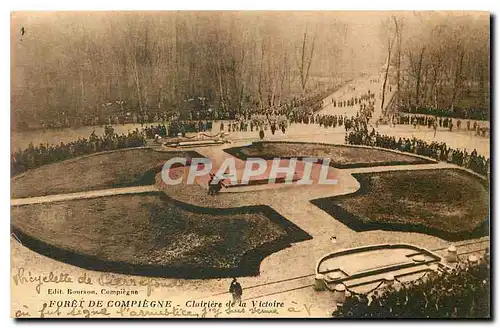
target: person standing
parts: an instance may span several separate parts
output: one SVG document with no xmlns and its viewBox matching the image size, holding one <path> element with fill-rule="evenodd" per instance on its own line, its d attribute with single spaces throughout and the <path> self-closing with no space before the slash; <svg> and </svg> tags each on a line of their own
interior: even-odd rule
<svg viewBox="0 0 500 328">
<path fill-rule="evenodd" d="M 215 174 L 211 173 L 210 174 L 210 178 L 208 182 L 208 195 L 214 195 L 215 193 L 214 185 L 213 181 L 215 178 Z"/>
<path fill-rule="evenodd" d="M 241 301 L 242 293 L 242 288 L 240 284 L 235 277 L 233 279 L 230 285 L 229 291 L 232 295 L 233 299 L 232 305 L 238 304 L 239 305 Z"/>
<path fill-rule="evenodd" d="M 276 124 L 273 122 L 271 125 L 271 129 L 272 135 L 274 135 L 276 130 Z"/>
<path fill-rule="evenodd" d="M 264 130 L 261 129 L 259 133 L 259 136 L 261 140 L 263 140 L 265 136 Z"/>
</svg>

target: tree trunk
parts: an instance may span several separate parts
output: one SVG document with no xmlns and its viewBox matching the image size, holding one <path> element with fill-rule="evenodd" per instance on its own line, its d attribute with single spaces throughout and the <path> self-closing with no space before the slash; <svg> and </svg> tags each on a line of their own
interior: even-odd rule
<svg viewBox="0 0 500 328">
<path fill-rule="evenodd" d="M 381 111 L 383 111 L 385 100 L 385 93 L 389 70 L 391 57 L 393 43 L 398 32 L 398 26 L 396 18 L 393 15 L 393 17 L 395 24 L 395 32 L 392 41 L 389 35 L 388 38 L 388 55 L 387 62 L 384 79 L 382 90 L 381 103 Z"/>
<path fill-rule="evenodd" d="M 80 68 L 80 77 L 81 95 L 81 107 L 82 115 L 85 111 L 85 94 L 84 85 L 83 76 L 83 72 Z"/>
<path fill-rule="evenodd" d="M 422 69 L 423 57 L 425 49 L 425 47 L 422 47 L 422 49 L 420 53 L 418 67 L 417 71 L 416 90 L 416 108 L 418 109 L 420 105 L 420 98 L 421 88 L 420 88 L 422 76 Z"/>
<path fill-rule="evenodd" d="M 460 55 L 460 58 L 457 63 L 457 66 L 455 72 L 455 77 L 454 81 L 453 88 L 451 103 L 450 110 L 453 111 L 455 105 L 457 100 L 458 95 L 460 91 L 462 80 L 463 61 L 465 56 L 465 52 L 462 48 Z M 458 45 L 457 48 L 459 47 Z"/>
<path fill-rule="evenodd" d="M 262 75 L 264 56 L 264 42 L 262 42 L 261 55 L 260 66 L 259 73 L 258 90 L 260 102 L 260 109 L 262 110 L 264 107 L 263 95 L 262 88 Z"/>
</svg>

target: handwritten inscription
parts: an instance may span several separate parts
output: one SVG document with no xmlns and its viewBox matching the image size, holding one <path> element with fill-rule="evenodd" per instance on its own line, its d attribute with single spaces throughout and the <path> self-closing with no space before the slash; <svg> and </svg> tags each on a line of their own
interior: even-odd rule
<svg viewBox="0 0 500 328">
<path fill-rule="evenodd" d="M 14 318 L 27 318 L 31 317 L 50 318 L 60 317 L 101 318 L 164 317 L 201 318 L 274 316 L 281 317 L 294 316 L 307 317 L 312 315 L 312 305 L 298 303 L 293 301 L 287 303 L 275 300 L 258 300 L 240 301 L 237 305 L 228 299 L 201 300 L 189 299 L 177 304 L 167 299 L 134 298 L 129 300 L 123 299 L 138 295 L 139 291 L 148 298 L 156 289 L 161 289 L 161 295 L 170 295 L 164 292 L 166 288 L 182 287 L 184 281 L 146 277 L 132 277 L 109 273 L 98 273 L 94 275 L 84 272 L 79 275 L 62 272 L 53 271 L 41 274 L 35 273 L 24 267 L 13 270 L 12 279 L 14 286 L 32 286 L 37 294 L 46 294 L 49 298 L 41 301 L 38 306 L 24 305 L 12 311 Z M 78 298 L 85 296 L 90 297 L 100 295 L 106 299 Z M 62 300 L 56 298 L 67 296 L 74 296 Z M 182 288 L 178 288 L 175 294 L 179 295 Z"/>
<path fill-rule="evenodd" d="M 183 284 L 181 280 L 170 280 L 164 281 L 149 277 L 122 277 L 109 273 L 103 273 L 96 279 L 85 273 L 77 277 L 73 277 L 69 274 L 64 272 L 51 272 L 47 274 L 35 274 L 24 268 L 19 268 L 12 277 L 13 281 L 16 286 L 21 285 L 34 285 L 37 293 L 40 294 L 42 286 L 47 283 L 62 284 L 74 283 L 86 285 L 98 285 L 104 287 L 136 287 L 145 288 L 147 297 L 151 295 L 155 289 L 164 289 L 168 288 L 181 287 Z M 53 288 L 49 289 L 51 294 L 63 294 L 62 289 Z M 83 290 L 80 294 L 87 294 Z M 124 289 L 123 294 L 128 293 Z M 101 294 L 106 294 L 106 292 L 101 292 Z M 109 292 L 112 294 L 117 292 Z M 129 295 L 132 292 L 128 291 Z M 92 294 L 95 292 L 88 292 Z"/>
<path fill-rule="evenodd" d="M 293 305 L 286 308 L 281 306 L 275 307 L 260 307 L 255 301 L 247 303 L 243 302 L 238 305 L 231 305 L 231 302 L 225 303 L 223 307 L 213 306 L 209 307 L 185 308 L 175 305 L 168 301 L 161 303 L 148 302 L 147 300 L 139 301 L 134 301 L 134 306 L 141 305 L 137 307 L 122 306 L 118 307 L 113 305 L 125 305 L 126 303 L 108 303 L 101 301 L 91 300 L 87 302 L 83 300 L 68 300 L 64 301 L 54 301 L 44 302 L 41 307 L 35 311 L 35 316 L 42 318 L 67 317 L 76 317 L 85 318 L 98 317 L 102 318 L 107 317 L 113 318 L 120 317 L 168 317 L 201 318 L 238 317 L 246 316 L 249 317 L 263 315 L 278 315 L 286 316 L 291 313 L 301 313 L 305 316 L 310 316 L 312 305 L 302 304 L 292 301 Z M 27 306 L 23 305 L 22 309 L 15 311 L 15 318 L 31 317 L 32 314 Z M 140 308 L 145 305 L 155 305 L 151 308 Z"/>
<path fill-rule="evenodd" d="M 40 290 L 41 286 L 45 283 L 53 283 L 57 284 L 66 283 L 72 283 L 73 279 L 66 273 L 55 273 L 51 271 L 48 275 L 33 275 L 30 271 L 26 272 L 24 268 L 20 268 L 17 272 L 13 277 L 14 282 L 16 285 L 25 284 L 35 284 L 35 287 L 38 294 L 40 294 Z"/>
</svg>

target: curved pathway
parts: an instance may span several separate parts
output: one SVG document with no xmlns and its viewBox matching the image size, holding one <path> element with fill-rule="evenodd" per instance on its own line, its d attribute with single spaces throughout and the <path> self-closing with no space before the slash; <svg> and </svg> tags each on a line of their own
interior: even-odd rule
<svg viewBox="0 0 500 328">
<path fill-rule="evenodd" d="M 45 196 L 11 199 L 11 206 L 15 206 L 33 204 L 48 203 L 71 200 L 84 199 L 129 194 L 136 194 L 152 192 L 160 190 L 154 185 L 148 186 L 141 186 L 120 188 L 116 188 L 73 193 L 63 194 L 49 195 Z"/>
<path fill-rule="evenodd" d="M 359 183 L 351 174 L 360 173 L 411 170 L 426 170 L 452 168 L 457 168 L 457 166 L 442 162 L 433 164 L 401 165 L 340 169 L 329 168 L 338 172 L 340 184 L 334 185 L 303 185 L 249 186 L 239 188 L 244 195 L 234 195 L 234 193 L 222 193 L 217 196 L 217 202 L 213 202 L 212 196 L 206 195 L 206 191 L 198 184 L 191 185 L 161 186 L 156 185 L 109 189 L 66 194 L 16 199 L 11 199 L 11 206 L 57 202 L 61 201 L 102 197 L 117 195 L 144 193 L 159 191 L 164 191 L 172 198 L 179 201 L 201 207 L 210 207 L 225 208 L 258 205 L 265 205 L 270 206 L 290 221 L 311 235 L 314 239 L 292 246 L 307 251 L 314 249 L 324 249 L 324 245 L 330 245 L 329 237 L 352 238 L 359 234 L 311 203 L 312 199 L 336 196 L 352 193 L 359 189 Z M 205 148 L 193 148 L 202 155 L 211 158 L 217 163 L 232 156 L 223 150 L 236 144 Z M 286 252 L 282 251 L 270 256 L 279 258 L 279 262 L 286 261 Z M 236 158 L 236 160 L 241 166 L 244 162 Z"/>
<path fill-rule="evenodd" d="M 218 317 L 265 317 L 274 318 L 282 316 L 291 317 L 329 317 L 334 307 L 331 293 L 325 292 L 318 293 L 313 290 L 315 265 L 317 260 L 325 254 L 336 250 L 370 244 L 403 242 L 422 246 L 444 256 L 450 243 L 439 238 L 423 234 L 375 230 L 377 231 L 355 232 L 308 201 L 298 202 L 292 197 L 282 197 L 284 202 L 272 204 L 274 209 L 305 231 L 312 235 L 314 239 L 294 244 L 290 247 L 266 257 L 261 263 L 259 276 L 238 278 L 244 289 L 243 300 L 247 302 L 247 312 L 243 314 L 222 312 Z M 98 295 L 92 295 L 92 299 L 106 302 L 110 300 L 169 300 L 184 309 L 186 300 L 227 302 L 231 297 L 227 290 L 230 279 L 188 280 L 165 278 L 156 278 L 151 281 L 159 287 L 101 286 L 97 283 L 106 274 L 77 267 L 47 258 L 28 249 L 11 237 L 11 276 L 15 277 L 21 267 L 35 276 L 45 275 L 50 272 L 68 274 L 75 279 L 73 283 L 63 284 L 63 288 L 95 290 Z M 34 289 L 34 284 L 12 285 L 12 311 L 28 309 L 35 317 L 43 300 L 68 300 L 68 295 L 47 295 L 47 288 L 59 287 L 48 283 L 42 286 L 40 294 Z M 455 244 L 462 258 L 474 254 L 481 256 L 485 248 L 489 246 L 489 237 L 484 237 Z M 285 308 L 276 314 L 253 314 L 249 312 L 251 301 L 276 301 L 285 303 Z M 99 294 L 102 288 L 113 291 L 128 290 L 138 290 L 139 296 L 115 297 Z M 76 279 L 84 275 L 94 280 L 94 285 L 88 286 L 77 283 Z M 112 277 L 126 281 L 132 279 L 151 279 L 112 273 Z M 295 307 L 301 312 L 288 312 L 289 307 Z M 216 313 L 207 313 L 206 317 L 215 317 Z M 335 244 L 331 239 L 332 235 L 336 237 Z"/>
<path fill-rule="evenodd" d="M 317 248 L 327 240 L 332 236 L 342 236 L 342 238 L 359 234 L 317 207 L 310 202 L 312 199 L 336 196 L 352 193 L 359 189 L 359 183 L 351 174 L 360 173 L 411 170 L 426 170 L 452 168 L 457 168 L 457 166 L 442 162 L 432 164 L 402 165 L 366 167 L 360 168 L 339 169 L 329 168 L 338 172 L 340 184 L 334 185 L 303 185 L 249 186 L 239 188 L 244 195 L 234 195 L 234 193 L 222 193 L 217 196 L 217 202 L 213 203 L 213 196 L 207 196 L 206 191 L 198 184 L 191 185 L 161 186 L 156 185 L 119 188 L 55 195 L 15 199 L 11 199 L 11 206 L 35 204 L 129 194 L 145 193 L 159 191 L 164 191 L 172 198 L 179 201 L 201 207 L 210 207 L 225 208 L 258 205 L 265 205 L 270 206 L 290 221 L 314 237 L 311 241 L 298 243 L 307 245 L 305 249 Z M 191 147 L 201 154 L 212 159 L 217 163 L 233 156 L 225 152 L 223 149 L 236 146 L 233 144 L 206 148 Z M 287 255 L 282 251 L 271 256 L 278 256 L 282 262 Z M 243 160 L 235 158 L 236 162 L 243 166 Z M 239 142 L 235 145 L 244 145 Z"/>
</svg>

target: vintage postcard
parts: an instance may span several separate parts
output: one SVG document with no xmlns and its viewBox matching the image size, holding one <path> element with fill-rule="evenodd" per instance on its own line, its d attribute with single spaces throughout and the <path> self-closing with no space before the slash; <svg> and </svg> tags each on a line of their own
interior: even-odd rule
<svg viewBox="0 0 500 328">
<path fill-rule="evenodd" d="M 11 317 L 16 318 L 399 318 L 490 318 L 490 13 L 477 11 L 102 11 L 20 12 L 11 12 L 11 270 Z"/>
</svg>

